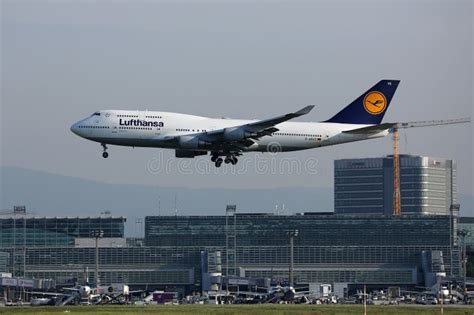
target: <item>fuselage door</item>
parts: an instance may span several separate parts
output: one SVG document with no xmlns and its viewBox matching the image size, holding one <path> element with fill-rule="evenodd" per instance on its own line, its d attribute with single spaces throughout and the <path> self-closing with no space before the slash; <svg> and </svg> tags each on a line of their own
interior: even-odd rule
<svg viewBox="0 0 474 315">
<path fill-rule="evenodd" d="M 118 119 L 113 119 L 111 120 L 112 126 L 112 133 L 115 134 L 118 132 Z"/>
<path fill-rule="evenodd" d="M 116 115 L 108 113 L 106 113 L 105 116 L 107 120 L 107 125 L 109 125 L 112 130 L 112 133 L 115 134 L 119 131 L 118 130 L 119 119 Z"/>
</svg>

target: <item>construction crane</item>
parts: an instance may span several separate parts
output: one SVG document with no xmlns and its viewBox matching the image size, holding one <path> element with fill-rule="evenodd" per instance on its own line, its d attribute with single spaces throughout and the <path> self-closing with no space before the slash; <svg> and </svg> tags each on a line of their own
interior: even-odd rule
<svg viewBox="0 0 474 315">
<path fill-rule="evenodd" d="M 394 123 L 389 123 L 381 124 L 381 126 L 387 127 L 392 132 L 393 136 L 393 204 L 393 216 L 400 216 L 401 212 L 401 205 L 400 182 L 400 168 L 399 145 L 399 129 L 402 129 L 418 127 L 424 127 L 455 124 L 464 123 L 468 123 L 472 120 L 469 118 L 462 118 L 458 119 L 443 120 L 421 121 L 414 122 Z"/>
</svg>

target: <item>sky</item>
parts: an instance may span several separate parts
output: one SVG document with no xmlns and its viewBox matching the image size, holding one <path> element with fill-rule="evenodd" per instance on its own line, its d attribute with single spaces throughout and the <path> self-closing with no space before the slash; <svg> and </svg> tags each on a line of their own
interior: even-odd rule
<svg viewBox="0 0 474 315">
<path fill-rule="evenodd" d="M 473 1 L 281 1 L 204 2 L 198 1 L 6 1 L 1 2 L 1 166 L 14 166 L 112 183 L 198 188 L 333 187 L 333 159 L 381 156 L 393 153 L 391 137 L 274 156 L 251 153 L 233 171 L 230 167 L 215 169 L 206 156 L 186 162 L 175 160 L 173 151 L 145 148 L 110 147 L 108 160 L 101 158 L 101 145 L 78 137 L 69 131 L 71 124 L 100 109 L 141 109 L 177 112 L 215 117 L 267 118 L 297 110 L 309 104 L 317 105 L 312 112 L 297 121 L 321 121 L 329 118 L 381 79 L 400 79 L 401 83 L 384 118 L 385 122 L 443 119 L 473 116 Z M 472 194 L 473 162 L 472 124 L 401 131 L 401 153 L 449 158 L 458 161 L 458 192 Z"/>
</svg>

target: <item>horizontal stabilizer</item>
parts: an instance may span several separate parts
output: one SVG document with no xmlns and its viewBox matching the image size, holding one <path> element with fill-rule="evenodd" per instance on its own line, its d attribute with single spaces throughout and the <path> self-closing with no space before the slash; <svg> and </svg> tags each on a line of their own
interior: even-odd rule
<svg viewBox="0 0 474 315">
<path fill-rule="evenodd" d="M 358 134 L 374 134 L 393 128 L 398 124 L 396 123 L 382 123 L 384 124 L 370 126 L 366 127 L 343 131 L 343 133 Z"/>
</svg>

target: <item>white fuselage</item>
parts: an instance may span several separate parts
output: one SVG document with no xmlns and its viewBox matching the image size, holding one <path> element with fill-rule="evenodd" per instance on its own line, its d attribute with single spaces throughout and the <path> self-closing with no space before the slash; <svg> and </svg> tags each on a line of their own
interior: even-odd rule
<svg viewBox="0 0 474 315">
<path fill-rule="evenodd" d="M 241 125 L 252 122 L 253 120 L 219 119 L 177 113 L 146 111 L 102 110 L 76 123 L 70 128 L 74 133 L 86 139 L 106 144 L 139 147 L 154 147 L 184 150 L 191 148 L 182 145 L 178 142 L 166 142 L 161 140 L 171 137 L 191 135 L 198 136 L 202 133 Z M 356 134 L 342 133 L 346 131 L 371 125 L 329 123 L 323 122 L 316 123 L 306 122 L 284 122 L 275 126 L 280 130 L 269 136 L 263 136 L 252 145 L 248 147 L 243 151 L 250 151 L 267 152 L 271 146 L 281 151 L 289 151 L 302 150 L 387 136 L 388 130 L 373 134 Z M 202 151 L 212 151 L 212 148 L 203 148 Z"/>
</svg>

